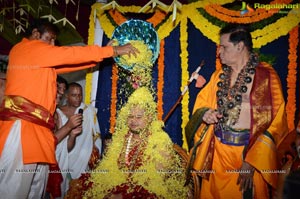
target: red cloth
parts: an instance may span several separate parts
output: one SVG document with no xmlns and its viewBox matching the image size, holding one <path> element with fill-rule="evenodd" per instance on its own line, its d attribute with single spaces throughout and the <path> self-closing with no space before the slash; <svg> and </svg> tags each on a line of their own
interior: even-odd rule
<svg viewBox="0 0 300 199">
<path fill-rule="evenodd" d="M 59 164 L 54 164 L 56 165 L 50 165 L 49 168 L 49 173 L 47 187 L 47 192 L 51 194 L 51 196 L 55 198 L 56 197 L 60 197 L 61 195 L 61 184 L 63 180 L 62 173 L 61 175 L 60 169 L 58 165 Z"/>
<path fill-rule="evenodd" d="M 141 186 L 137 185 L 128 185 L 128 183 L 126 183 L 118 186 L 111 191 L 112 194 L 122 194 L 123 199 L 130 199 L 134 198 L 137 199 L 157 199 L 158 197 L 153 193 L 148 192 L 148 191 Z M 133 191 L 128 193 L 128 191 L 131 187 L 129 186 L 133 186 L 133 190 Z M 108 197 L 104 197 L 106 198 L 104 199 L 109 198 L 110 194 Z"/>
<path fill-rule="evenodd" d="M 29 40 L 25 38 L 12 48 L 9 55 L 9 63 L 7 69 L 5 95 L 10 95 L 21 96 L 43 107 L 53 115 L 56 107 L 56 99 L 57 89 L 56 78 L 58 73 L 70 72 L 85 69 L 94 66 L 104 58 L 113 56 L 113 48 L 110 46 L 104 47 L 100 47 L 96 45 L 92 46 L 72 46 L 68 47 L 64 46 L 59 47 L 50 45 L 40 40 Z M 48 128 L 29 122 L 22 120 L 21 135 L 22 152 L 24 164 L 35 163 L 44 163 L 55 164 L 55 147 L 53 134 Z M 0 121 L 0 157 L 14 121 Z"/>
<path fill-rule="evenodd" d="M 43 126 L 49 129 L 54 129 L 55 124 L 53 116 L 50 114 L 48 110 L 41 106 L 37 104 L 36 104 L 29 100 L 20 96 L 4 96 L 4 99 L 1 106 L 0 111 L 0 119 L 3 120 L 8 120 L 23 119 L 30 122 Z"/>
</svg>

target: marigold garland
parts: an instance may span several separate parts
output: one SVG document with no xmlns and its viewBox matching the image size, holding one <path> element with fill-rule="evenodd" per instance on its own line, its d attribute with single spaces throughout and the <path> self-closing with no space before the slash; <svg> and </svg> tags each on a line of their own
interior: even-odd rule
<svg viewBox="0 0 300 199">
<path fill-rule="evenodd" d="M 127 20 L 126 17 L 125 17 L 119 12 L 115 10 L 111 10 L 107 13 L 113 18 L 114 22 L 118 25 L 121 25 L 123 23 Z"/>
<path fill-rule="evenodd" d="M 260 29 L 256 30 L 251 33 L 253 38 L 253 47 L 256 48 L 260 48 L 260 47 L 265 45 L 270 42 L 275 40 L 281 36 L 284 35 L 288 34 L 289 31 L 296 26 L 298 26 L 299 22 L 300 22 L 300 18 L 296 16 L 297 15 L 293 13 L 297 11 L 295 10 L 289 12 L 289 14 L 285 17 L 281 18 L 274 23 L 271 24 L 262 29 Z"/>
<path fill-rule="evenodd" d="M 256 10 L 253 12 L 249 12 L 243 15 L 242 16 L 240 11 L 231 10 L 223 7 L 222 4 L 216 3 L 218 4 L 211 4 L 204 7 L 207 13 L 223 21 L 231 23 L 235 22 L 236 23 L 251 23 L 255 22 L 260 21 L 269 17 L 270 17 L 279 11 L 281 9 L 272 9 L 271 11 L 263 8 L 254 9 Z M 274 1 L 270 2 L 270 4 L 274 4 L 279 3 L 284 4 L 288 4 L 292 2 L 292 0 L 281 0 L 283 1 L 276 0 L 278 1 Z"/>
<path fill-rule="evenodd" d="M 152 23 L 154 27 L 155 27 L 165 19 L 166 15 L 166 13 L 160 11 L 156 11 L 152 17 L 146 20 L 151 23 Z"/>
<path fill-rule="evenodd" d="M 113 25 L 108 17 L 108 15 L 106 14 L 97 13 L 98 19 L 103 29 L 103 30 L 108 37 L 111 38 L 114 30 L 115 30 L 115 26 Z"/>
<path fill-rule="evenodd" d="M 162 118 L 163 112 L 163 102 L 162 98 L 163 94 L 163 79 L 159 82 L 158 83 L 158 94 L 157 92 L 158 99 L 158 103 L 159 117 Z M 152 23 L 154 27 L 158 24 L 164 19 L 165 16 L 166 15 L 161 12 L 156 12 L 152 17 L 147 20 L 148 22 Z M 112 12 L 110 11 L 109 13 L 110 15 L 117 24 L 119 25 L 125 22 L 126 20 L 126 19 L 120 12 L 116 11 Z M 162 69 L 162 73 L 161 75 L 163 78 L 164 68 L 164 53 L 162 53 L 161 55 L 160 53 L 158 64 L 159 64 L 159 68 Z M 111 131 L 113 127 L 114 129 L 114 124 L 111 123 L 111 127 L 110 125 Z M 160 49 L 160 52 L 164 51 L 164 47 L 163 49 Z M 124 9 L 125 11 L 129 9 Z M 159 61 L 162 60 L 162 62 Z M 116 109 L 116 106 L 115 107 Z"/>
<path fill-rule="evenodd" d="M 188 45 L 187 23 L 187 18 L 185 17 L 181 19 L 180 30 L 180 34 L 181 54 L 180 53 L 181 60 L 181 66 L 182 72 L 181 77 L 182 75 L 181 82 L 181 90 L 183 90 L 185 86 L 186 86 L 189 79 L 188 64 L 188 53 L 187 49 Z M 184 129 L 186 125 L 189 120 L 189 116 L 190 114 L 188 106 L 189 104 L 189 91 L 187 91 L 183 98 L 181 102 L 182 106 L 182 122 L 181 126 L 183 134 L 183 143 L 182 147 L 185 149 L 188 149 L 188 147 Z"/>
<path fill-rule="evenodd" d="M 295 127 L 295 123 L 296 99 L 296 90 L 297 84 L 296 86 L 297 78 L 297 58 L 298 60 L 297 54 L 297 50 L 299 42 L 299 28 L 300 27 L 296 26 L 289 33 L 289 53 L 288 57 L 289 61 L 288 67 L 287 84 L 287 94 L 288 92 L 286 108 L 288 125 L 290 131 L 294 129 Z"/>
<path fill-rule="evenodd" d="M 155 13 L 148 21 L 157 26 L 157 31 L 161 40 L 167 37 L 175 27 L 189 18 L 196 28 L 200 30 L 202 34 L 217 44 L 219 43 L 219 38 L 218 34 L 220 27 L 211 22 L 196 10 L 199 8 L 204 8 L 210 14 L 225 22 L 232 22 L 237 19 L 239 23 L 248 23 L 248 20 L 253 20 L 250 22 L 258 22 L 271 16 L 271 13 L 257 8 L 255 12 L 249 13 L 237 18 L 240 12 L 227 9 L 221 6 L 224 4 L 234 2 L 230 0 L 211 1 L 205 0 L 203 1 L 199 1 L 182 6 L 181 11 L 178 15 L 175 22 L 173 22 L 170 16 L 160 11 Z M 290 31 L 293 27 L 298 27 L 300 19 L 296 14 L 297 10 L 293 8 L 286 16 L 279 19 L 275 22 L 266 26 L 261 29 L 254 30 L 252 33 L 254 48 L 259 48 L 290 32 L 290 44 L 289 67 L 289 71 L 287 79 L 288 85 L 288 95 L 287 106 L 289 122 L 290 122 L 289 127 L 293 127 L 295 104 L 296 97 L 295 94 L 295 87 L 296 83 L 292 77 L 296 75 L 295 70 L 295 64 L 297 64 L 297 49 L 294 45 L 298 39 L 298 33 L 292 33 L 297 31 L 296 30 Z M 101 4 L 94 4 L 92 8 L 92 14 L 96 9 L 98 19 L 99 19 L 105 33 L 110 37 L 115 28 L 115 25 L 125 21 L 126 20 L 121 13 L 116 10 L 108 12 L 101 10 Z M 137 13 L 141 7 L 133 6 L 129 6 L 120 8 L 125 12 Z M 93 17 L 90 17 L 89 42 L 94 40 L 94 35 Z M 290 3 L 292 0 L 276 0 L 270 3 Z M 87 101 L 88 92 L 92 89 L 87 84 L 86 87 L 87 94 L 85 100 Z M 216 59 L 216 68 L 220 67 L 220 61 L 218 57 Z M 181 25 L 181 32 L 187 31 L 187 27 Z M 184 63 L 184 53 L 181 54 L 182 63 Z M 87 73 L 87 82 L 92 79 Z M 163 93 L 158 93 L 159 95 L 163 95 Z M 114 24 L 110 20 L 114 20 Z M 181 43 L 182 47 L 185 45 Z M 220 5 L 216 5 L 218 2 Z M 182 38 L 180 39 L 184 42 Z M 183 70 L 184 65 L 182 65 Z"/>
<path fill-rule="evenodd" d="M 213 4 L 209 5 L 204 8 L 207 13 L 223 21 L 230 23 L 250 23 L 257 22 L 272 16 L 279 11 L 279 9 L 273 10 L 270 13 L 268 10 L 264 9 L 257 9 L 253 12 L 249 12 L 243 15 L 241 15 L 240 11 L 236 11 L 227 9 L 218 4 Z"/>
<path fill-rule="evenodd" d="M 219 53 L 220 45 L 217 45 L 216 52 L 216 70 L 218 70 L 222 68 L 221 59 L 220 61 Z"/>
<path fill-rule="evenodd" d="M 106 153 L 97 168 L 91 172 L 91 176 L 88 183 L 92 181 L 93 185 L 92 188 L 86 191 L 84 198 L 103 198 L 110 192 L 108 191 L 123 183 L 128 183 L 129 172 L 134 184 L 142 186 L 150 192 L 159 196 L 159 198 L 186 198 L 186 194 L 188 191 L 188 186 L 183 186 L 184 182 L 184 171 L 179 156 L 175 154 L 175 150 L 173 148 L 173 144 L 167 133 L 162 130 L 163 122 L 156 119 L 156 105 L 149 91 L 145 92 L 145 88 L 139 88 L 139 93 L 135 92 L 130 96 L 127 103 L 121 109 L 119 113 L 116 127 L 116 131 Z M 127 119 L 131 108 L 135 105 L 137 105 L 145 110 L 146 115 L 154 119 L 149 126 L 149 131 L 151 134 L 148 139 L 147 146 L 141 158 L 144 164 L 138 167 L 136 172 L 130 171 L 126 168 L 119 168 L 118 161 L 121 153 L 124 153 L 123 148 L 123 144 L 126 143 L 125 138 L 128 131 Z M 162 170 L 160 173 L 157 169 L 157 162 L 166 167 L 166 171 Z M 172 158 L 168 159 L 163 154 L 158 152 L 160 151 Z M 145 134 L 140 136 L 145 139 Z M 157 150 L 153 154 L 153 149 Z"/>
<path fill-rule="evenodd" d="M 163 112 L 164 114 L 163 107 L 163 97 L 164 79 L 164 71 L 165 67 L 164 63 L 165 53 L 164 54 L 165 47 L 164 49 L 165 42 L 166 41 L 162 40 L 160 42 L 160 53 L 158 59 L 158 74 L 157 91 L 157 101 L 158 119 L 161 120 L 162 120 Z"/>
<path fill-rule="evenodd" d="M 112 85 L 111 96 L 110 113 L 110 133 L 114 133 L 115 126 L 116 122 L 117 108 L 117 92 L 118 74 L 118 69 L 115 63 L 112 68 Z"/>
<path fill-rule="evenodd" d="M 90 104 L 91 102 L 92 83 L 92 75 L 93 77 L 92 69 L 88 69 L 86 74 L 85 81 L 86 79 L 85 90 L 85 97 L 84 101 L 86 104 Z M 94 21 L 95 21 L 94 15 L 90 15 L 89 25 L 88 36 L 88 45 L 90 45 L 94 44 L 95 38 L 95 25 Z M 94 13 L 96 11 L 94 6 L 92 9 L 91 13 Z"/>
<path fill-rule="evenodd" d="M 173 23 L 172 18 L 170 14 L 166 20 L 165 18 L 165 22 L 159 26 L 158 30 L 157 28 L 157 32 L 158 34 L 160 39 L 163 39 L 169 36 L 173 29 L 175 29 L 180 22 L 181 18 L 181 16 L 178 12 L 177 15 L 177 17 L 175 21 Z"/>
</svg>

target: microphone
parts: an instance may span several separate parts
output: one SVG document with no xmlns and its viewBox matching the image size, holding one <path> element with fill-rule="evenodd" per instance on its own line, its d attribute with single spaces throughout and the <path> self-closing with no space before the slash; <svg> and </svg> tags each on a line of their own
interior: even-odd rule
<svg viewBox="0 0 300 199">
<path fill-rule="evenodd" d="M 78 111 L 78 114 L 81 114 L 83 118 L 83 109 L 81 107 Z M 82 118 L 81 125 L 82 125 L 83 120 Z"/>
</svg>

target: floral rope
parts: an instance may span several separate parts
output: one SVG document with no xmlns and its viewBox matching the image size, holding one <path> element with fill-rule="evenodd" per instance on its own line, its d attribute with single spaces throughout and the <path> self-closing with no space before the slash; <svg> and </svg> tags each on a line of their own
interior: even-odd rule
<svg viewBox="0 0 300 199">
<path fill-rule="evenodd" d="M 220 27 L 217 27 L 219 26 L 213 24 L 196 10 L 197 9 L 192 9 L 194 10 L 190 10 L 190 15 L 188 16 L 191 20 L 191 21 L 195 26 L 196 28 L 202 32 L 202 34 L 211 40 L 216 43 L 219 43 L 219 37 L 217 33 L 220 31 Z"/>
<path fill-rule="evenodd" d="M 164 12 L 158 11 L 156 12 L 155 12 L 153 16 L 150 18 L 146 20 L 151 23 L 152 23 L 154 27 L 155 27 L 165 19 L 166 15 Z"/>
<path fill-rule="evenodd" d="M 255 48 L 259 48 L 262 46 L 266 45 L 266 44 L 275 40 L 281 36 L 288 34 L 289 31 L 296 26 L 298 26 L 300 19 L 299 17 L 296 17 L 295 10 L 294 11 L 290 11 L 288 15 L 285 17 L 281 18 L 274 23 L 271 24 L 262 29 L 259 29 L 252 32 L 253 42 L 253 47 Z"/>
<path fill-rule="evenodd" d="M 112 68 L 112 85 L 111 96 L 110 113 L 110 133 L 113 133 L 115 128 L 116 123 L 117 109 L 117 93 L 118 75 L 118 69 L 115 63 Z"/>
<path fill-rule="evenodd" d="M 87 72 L 85 79 L 86 80 L 85 89 L 85 97 L 84 101 L 86 104 L 90 104 L 91 102 L 92 83 L 92 75 L 93 77 L 92 69 L 88 69 Z M 90 15 L 89 25 L 88 36 L 88 45 L 90 45 L 94 44 L 95 38 L 95 25 L 94 21 L 95 21 L 94 15 Z M 92 13 L 96 12 L 95 7 L 92 7 L 92 9 L 91 13 Z"/>
<path fill-rule="evenodd" d="M 287 95 L 288 93 L 287 99 L 286 110 L 287 114 L 287 118 L 289 130 L 291 130 L 295 128 L 295 123 L 294 125 L 295 120 L 296 102 L 296 95 L 297 67 L 297 50 L 299 42 L 299 30 L 297 25 L 296 27 L 291 30 L 289 34 L 289 53 L 288 57 L 289 61 L 288 67 L 287 84 Z"/>
<path fill-rule="evenodd" d="M 241 11 L 231 10 L 224 7 L 218 3 L 216 4 L 211 4 L 204 7 L 206 12 L 212 16 L 213 16 L 223 21 L 231 23 L 250 23 L 257 22 L 272 16 L 276 13 L 278 13 L 280 9 L 274 9 L 270 10 L 262 8 L 258 8 L 253 12 L 249 12 L 243 15 L 241 15 Z M 274 1 L 270 2 L 270 4 L 274 4 L 279 3 L 284 4 L 288 4 L 292 2 L 292 0 L 281 0 L 283 1 L 276 0 L 278 1 Z"/>
<path fill-rule="evenodd" d="M 117 25 L 121 25 L 123 23 L 127 20 L 126 17 L 123 16 L 120 12 L 116 11 L 114 11 L 110 10 L 108 14 L 112 17 L 114 21 Z"/>
<path fill-rule="evenodd" d="M 187 83 L 189 79 L 188 64 L 188 53 L 187 49 L 188 45 L 187 23 L 187 18 L 185 17 L 186 18 L 182 18 L 180 26 L 180 34 L 181 54 L 180 53 L 181 60 L 181 66 L 182 72 L 181 85 L 181 90 L 183 90 Z M 188 107 L 189 103 L 189 93 L 187 90 L 186 95 L 184 95 L 181 103 L 182 105 L 182 122 L 181 126 L 183 134 L 183 143 L 182 147 L 186 149 L 188 149 L 188 147 L 184 129 L 186 125 L 189 120 L 189 115 L 190 115 Z"/>
<path fill-rule="evenodd" d="M 164 52 L 165 48 L 164 50 L 165 41 L 163 40 L 161 40 L 160 45 L 160 53 L 158 59 L 158 74 L 157 91 L 157 101 L 158 119 L 161 120 L 162 120 L 163 112 L 164 114 L 163 107 L 163 97 L 164 79 L 164 67 L 165 69 L 164 62 L 164 56 L 165 56 Z"/>
<path fill-rule="evenodd" d="M 172 16 L 160 11 L 156 10 L 152 17 L 147 20 L 155 26 L 161 40 L 169 36 L 172 31 L 180 24 L 181 37 L 180 39 L 182 52 L 181 53 L 182 85 L 186 83 L 188 78 L 187 65 L 188 54 L 187 49 L 187 36 L 186 29 L 188 18 L 203 35 L 217 44 L 219 43 L 219 35 L 217 34 L 220 30 L 220 25 L 213 21 L 210 21 L 207 17 L 200 13 L 198 9 L 201 8 L 210 15 L 215 17 L 224 23 L 228 22 L 251 23 L 259 23 L 268 18 L 273 17 L 274 13 L 270 13 L 261 9 L 256 9 L 255 12 L 250 12 L 240 17 L 240 12 L 227 9 L 221 5 L 233 2 L 233 0 L 229 0 L 211 1 L 205 0 L 187 4 L 182 6 L 181 11 L 177 16 L 175 21 L 172 21 Z M 251 32 L 253 39 L 254 48 L 259 48 L 275 40 L 284 35 L 290 34 L 289 43 L 289 63 L 287 81 L 288 92 L 287 109 L 288 119 L 290 123 L 289 128 L 293 127 L 295 108 L 296 72 L 297 62 L 298 30 L 296 30 L 300 22 L 300 18 L 295 14 L 299 11 L 296 9 L 291 9 L 289 12 L 272 23 L 266 25 L 261 28 L 256 28 Z M 92 13 L 90 18 L 89 39 L 89 44 L 92 44 L 94 40 L 94 23 L 95 19 L 93 17 L 95 12 L 107 37 L 111 37 L 116 26 L 125 21 L 126 19 L 119 11 L 125 12 L 138 13 L 141 7 L 135 6 L 122 6 L 118 9 L 107 11 L 101 9 L 102 4 L 97 3 L 92 6 Z M 89 83 L 92 79 L 92 74 L 88 73 L 86 77 L 86 94 L 85 101 L 89 103 L 90 99 L 91 86 Z M 163 81 L 157 83 L 158 91 L 161 101 L 157 108 L 158 110 L 163 109 Z M 116 106 L 110 106 L 115 109 L 114 111 L 111 109 L 111 130 L 115 124 L 113 114 L 115 117 Z M 183 106 L 182 113 L 182 127 L 186 121 L 187 110 Z M 275 0 L 270 3 L 288 3 L 292 0 Z M 159 61 L 165 56 L 161 56 L 158 61 L 158 67 L 164 66 L 164 63 Z M 216 68 L 220 67 L 220 61 L 218 57 L 216 59 Z M 159 78 L 163 79 L 163 74 L 159 68 Z M 183 98 L 182 105 L 186 107 L 188 103 Z M 112 104 L 116 103 L 115 99 L 112 94 Z M 273 12 L 278 10 L 272 9 Z M 113 86 L 115 89 L 117 85 Z"/>
<path fill-rule="evenodd" d="M 217 44 L 216 53 L 216 70 L 218 70 L 222 68 L 221 60 L 220 59 L 219 54 L 219 50 L 220 46 L 218 45 Z"/>
<path fill-rule="evenodd" d="M 218 35 L 214 33 L 219 32 L 220 27 L 216 25 L 211 22 L 198 12 L 197 8 L 205 7 L 205 8 L 209 9 L 210 5 L 217 9 L 218 13 L 222 12 L 226 15 L 231 16 L 230 21 L 234 20 L 232 15 L 237 15 L 238 11 L 234 11 L 226 9 L 221 6 L 214 4 L 217 3 L 222 5 L 228 3 L 233 2 L 228 0 L 224 0 L 222 1 L 202 1 L 188 4 L 182 6 L 182 12 L 187 12 L 186 17 L 190 18 L 196 27 L 207 37 L 216 43 L 218 43 Z M 261 29 L 252 32 L 254 39 L 254 47 L 258 48 L 274 40 L 283 35 L 285 35 L 294 27 L 298 24 L 300 20 L 296 15 L 297 10 L 293 9 L 288 16 L 284 17 L 269 25 Z M 180 23 L 180 18 L 183 17 L 179 14 L 174 23 L 171 18 L 172 17 L 165 16 L 168 19 L 164 19 L 164 23 L 160 25 L 158 29 L 157 29 L 160 39 L 163 39 L 168 36 L 173 29 Z M 97 8 L 97 14 L 99 18 L 105 32 L 109 36 L 111 36 L 113 31 L 115 28 L 101 9 L 102 4 L 96 4 Z M 156 26 L 159 23 L 154 23 L 160 21 L 164 16 L 161 11 L 160 10 L 156 16 L 157 11 L 152 18 L 148 20 Z M 138 12 L 141 8 L 137 6 L 128 6 L 119 8 L 124 12 Z M 258 9 L 253 13 L 257 13 L 257 15 L 251 14 L 251 16 L 260 16 L 261 20 L 262 19 L 268 16 L 268 12 L 260 11 L 263 9 Z M 114 14 L 112 15 L 117 15 L 119 17 L 114 17 L 115 23 L 120 23 L 117 19 L 124 19 L 120 13 L 116 10 L 109 12 Z M 280 1 L 278 0 L 270 3 L 288 3 L 292 0 L 284 0 Z M 252 23 L 257 20 L 257 17 L 252 17 L 250 23 Z M 221 17 L 220 20 L 226 21 L 225 17 Z M 247 13 L 241 20 L 245 20 L 243 18 L 247 18 Z M 156 19 L 159 18 L 160 20 Z"/>
<path fill-rule="evenodd" d="M 278 9 L 274 10 L 271 12 L 265 9 L 257 9 L 253 12 L 249 12 L 244 15 L 241 15 L 241 12 L 227 9 L 218 4 L 212 4 L 205 7 L 205 11 L 212 16 L 213 16 L 223 21 L 230 23 L 250 23 L 257 22 L 272 16 L 279 11 Z"/>
</svg>

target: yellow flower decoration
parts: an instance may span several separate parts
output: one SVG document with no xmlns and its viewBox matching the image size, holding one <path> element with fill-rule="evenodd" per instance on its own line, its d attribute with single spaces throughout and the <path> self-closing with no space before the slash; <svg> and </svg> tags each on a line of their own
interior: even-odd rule
<svg viewBox="0 0 300 199">
<path fill-rule="evenodd" d="M 152 67 L 152 57 L 153 53 L 152 52 L 144 42 L 140 40 L 129 40 L 128 43 L 131 43 L 139 52 L 140 53 L 136 56 L 132 55 L 124 55 L 120 56 L 119 63 L 122 66 L 127 66 L 131 68 L 132 66 L 135 67 L 148 68 Z"/>
<path fill-rule="evenodd" d="M 113 140 L 109 146 L 107 152 L 98 166 L 91 174 L 89 181 L 93 183 L 93 187 L 86 192 L 84 198 L 103 198 L 115 187 L 124 183 L 128 183 L 128 174 L 118 167 L 118 161 L 121 153 L 125 153 L 122 149 L 125 142 L 125 137 L 128 132 L 127 119 L 130 112 L 130 108 L 134 106 L 138 106 L 145 109 L 145 114 L 152 117 L 153 119 L 149 126 L 150 135 L 143 139 L 148 139 L 146 148 L 142 158 L 143 165 L 138 168 L 139 171 L 146 171 L 144 172 L 137 172 L 131 173 L 131 183 L 142 186 L 151 193 L 155 193 L 160 198 L 176 198 L 180 199 L 187 198 L 188 188 L 184 186 L 185 174 L 179 157 L 175 152 L 173 148 L 173 144 L 167 133 L 162 130 L 163 122 L 157 119 L 156 104 L 151 93 L 147 87 L 141 87 L 134 91 L 134 92 L 129 98 L 127 103 L 121 109 L 118 116 L 116 130 L 113 136 Z M 165 170 L 156 170 L 157 163 L 164 166 Z M 168 158 L 160 152 L 168 153 Z"/>
</svg>

